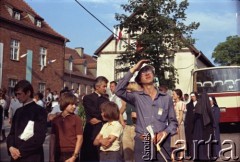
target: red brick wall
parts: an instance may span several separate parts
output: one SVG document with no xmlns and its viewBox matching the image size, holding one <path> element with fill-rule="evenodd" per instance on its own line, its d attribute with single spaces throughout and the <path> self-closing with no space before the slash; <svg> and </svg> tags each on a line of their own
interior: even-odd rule
<svg viewBox="0 0 240 162">
<path fill-rule="evenodd" d="M 51 37 L 45 34 L 35 32 L 35 31 L 23 29 L 7 25 L 5 27 L 2 23 L 3 26 L 0 25 L 0 31 L 1 35 L 0 40 L 4 45 L 3 54 L 3 68 L 2 83 L 2 87 L 8 87 L 8 78 L 12 78 L 20 80 L 26 78 L 26 57 L 21 58 L 17 61 L 10 60 L 10 39 L 16 39 L 20 41 L 20 56 L 28 51 L 26 50 L 33 50 L 33 57 L 32 84 L 35 91 L 38 91 L 38 83 L 46 83 L 46 88 L 49 87 L 53 90 L 58 90 L 62 89 L 63 85 L 63 70 L 64 62 L 63 64 L 64 56 L 64 44 L 63 40 L 57 38 Z M 47 61 L 50 60 L 57 59 L 57 61 L 49 65 L 49 64 L 40 72 L 39 57 L 39 50 L 41 46 L 47 48 Z"/>
</svg>

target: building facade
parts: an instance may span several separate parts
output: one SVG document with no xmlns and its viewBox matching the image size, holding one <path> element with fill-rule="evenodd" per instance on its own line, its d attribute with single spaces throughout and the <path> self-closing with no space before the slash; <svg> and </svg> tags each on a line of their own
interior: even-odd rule
<svg viewBox="0 0 240 162">
<path fill-rule="evenodd" d="M 65 66 L 64 75 L 63 81 L 64 79 L 64 87 L 68 87 L 68 88 L 73 90 L 78 91 L 79 95 L 83 96 L 92 92 L 95 79 L 96 79 L 97 62 L 96 59 L 91 56 L 84 53 L 84 48 L 80 47 L 78 47 L 74 49 L 68 48 L 66 48 L 65 60 L 64 62 Z"/>
<path fill-rule="evenodd" d="M 10 96 L 13 92 L 14 85 L 20 80 L 25 79 L 32 83 L 35 92 L 41 91 L 45 95 L 45 89 L 50 87 L 51 91 L 56 91 L 58 92 L 67 86 L 70 89 L 78 90 L 78 94 L 86 94 L 91 93 L 94 81 L 96 77 L 96 60 L 90 56 L 84 53 L 83 48 L 77 48 L 73 49 L 66 47 L 66 44 L 69 40 L 57 32 L 48 25 L 41 16 L 40 16 L 23 0 L 1 0 L 0 3 L 0 88 L 6 88 Z"/>
<path fill-rule="evenodd" d="M 35 91 L 44 92 L 45 88 L 50 87 L 53 89 L 59 89 L 63 88 L 64 58 L 65 45 L 68 40 L 64 37 L 52 29 L 27 3 L 22 0 L 0 0 L 0 61 L 1 65 L 0 70 L 0 86 L 8 89 L 10 94 L 15 84 L 20 80 L 25 79 L 31 82 Z"/>
<path fill-rule="evenodd" d="M 124 73 L 122 72 L 116 72 L 119 67 L 117 61 L 116 61 L 118 56 L 125 50 L 124 46 L 132 40 L 129 40 L 129 35 L 123 32 L 122 33 L 122 37 L 123 41 L 117 39 L 112 35 L 96 50 L 94 54 L 97 56 L 97 76 L 102 75 L 103 75 L 112 81 L 113 80 L 117 81 L 121 78 L 123 77 Z M 192 92 L 192 74 L 193 70 L 200 68 L 206 67 L 210 67 L 214 66 L 206 57 L 202 52 L 198 50 L 193 46 L 190 46 L 176 52 L 174 60 L 171 62 L 177 70 L 179 83 L 177 85 L 176 83 L 176 88 L 180 88 L 183 92 L 184 93 L 190 93 L 191 90 Z M 120 66 L 124 66 L 125 65 L 120 65 Z"/>
</svg>

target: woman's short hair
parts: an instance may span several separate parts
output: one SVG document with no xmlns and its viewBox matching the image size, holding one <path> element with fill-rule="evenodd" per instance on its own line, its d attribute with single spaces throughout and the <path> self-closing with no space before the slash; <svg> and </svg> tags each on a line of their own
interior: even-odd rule
<svg viewBox="0 0 240 162">
<path fill-rule="evenodd" d="M 151 70 L 154 75 L 155 73 L 155 68 L 154 67 L 150 65 L 145 65 L 147 66 L 142 67 L 139 71 L 136 77 L 135 78 L 135 82 L 137 82 L 140 86 L 141 84 L 141 77 L 142 73 L 147 71 Z"/>
<path fill-rule="evenodd" d="M 76 104 L 77 102 L 77 97 L 73 94 L 70 92 L 66 92 L 62 94 L 59 100 L 60 110 L 63 111 L 66 109 L 69 104 Z"/>
<path fill-rule="evenodd" d="M 119 109 L 117 104 L 113 102 L 109 101 L 102 103 L 100 106 L 101 111 L 104 113 L 104 117 L 109 120 L 115 120 L 113 121 L 119 120 Z"/>
</svg>

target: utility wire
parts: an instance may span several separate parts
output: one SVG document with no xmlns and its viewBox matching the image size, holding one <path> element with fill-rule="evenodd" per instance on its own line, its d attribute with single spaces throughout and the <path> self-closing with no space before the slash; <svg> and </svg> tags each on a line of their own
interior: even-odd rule
<svg viewBox="0 0 240 162">
<path fill-rule="evenodd" d="M 118 37 L 118 35 L 116 34 L 108 27 L 100 20 L 86 8 L 77 0 L 75 0 L 78 4 L 80 6 L 88 13 L 102 25 L 116 37 Z M 134 47 L 126 41 L 122 39 L 122 41 L 130 46 L 134 49 L 137 47 Z"/>
<path fill-rule="evenodd" d="M 114 34 L 110 28 L 109 28 L 102 22 L 94 15 L 87 9 L 77 0 L 75 0 L 81 7 L 93 17 L 101 24 L 108 30 L 116 36 L 117 36 L 115 33 Z"/>
</svg>

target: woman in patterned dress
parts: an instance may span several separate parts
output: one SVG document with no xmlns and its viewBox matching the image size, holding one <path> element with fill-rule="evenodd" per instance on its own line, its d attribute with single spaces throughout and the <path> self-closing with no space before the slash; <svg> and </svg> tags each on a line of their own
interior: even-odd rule
<svg viewBox="0 0 240 162">
<path fill-rule="evenodd" d="M 173 149 L 176 148 L 180 149 L 181 146 L 181 153 L 180 151 L 177 155 L 173 150 L 172 154 L 172 158 L 173 160 L 177 158 L 179 159 L 177 160 L 182 160 L 184 155 L 185 145 L 185 139 L 184 122 L 184 113 L 186 109 L 186 105 L 185 104 L 182 100 L 182 91 L 179 89 L 175 89 L 173 92 L 174 107 L 175 112 L 178 123 L 178 130 L 176 134 L 171 137 L 171 146 Z"/>
</svg>

